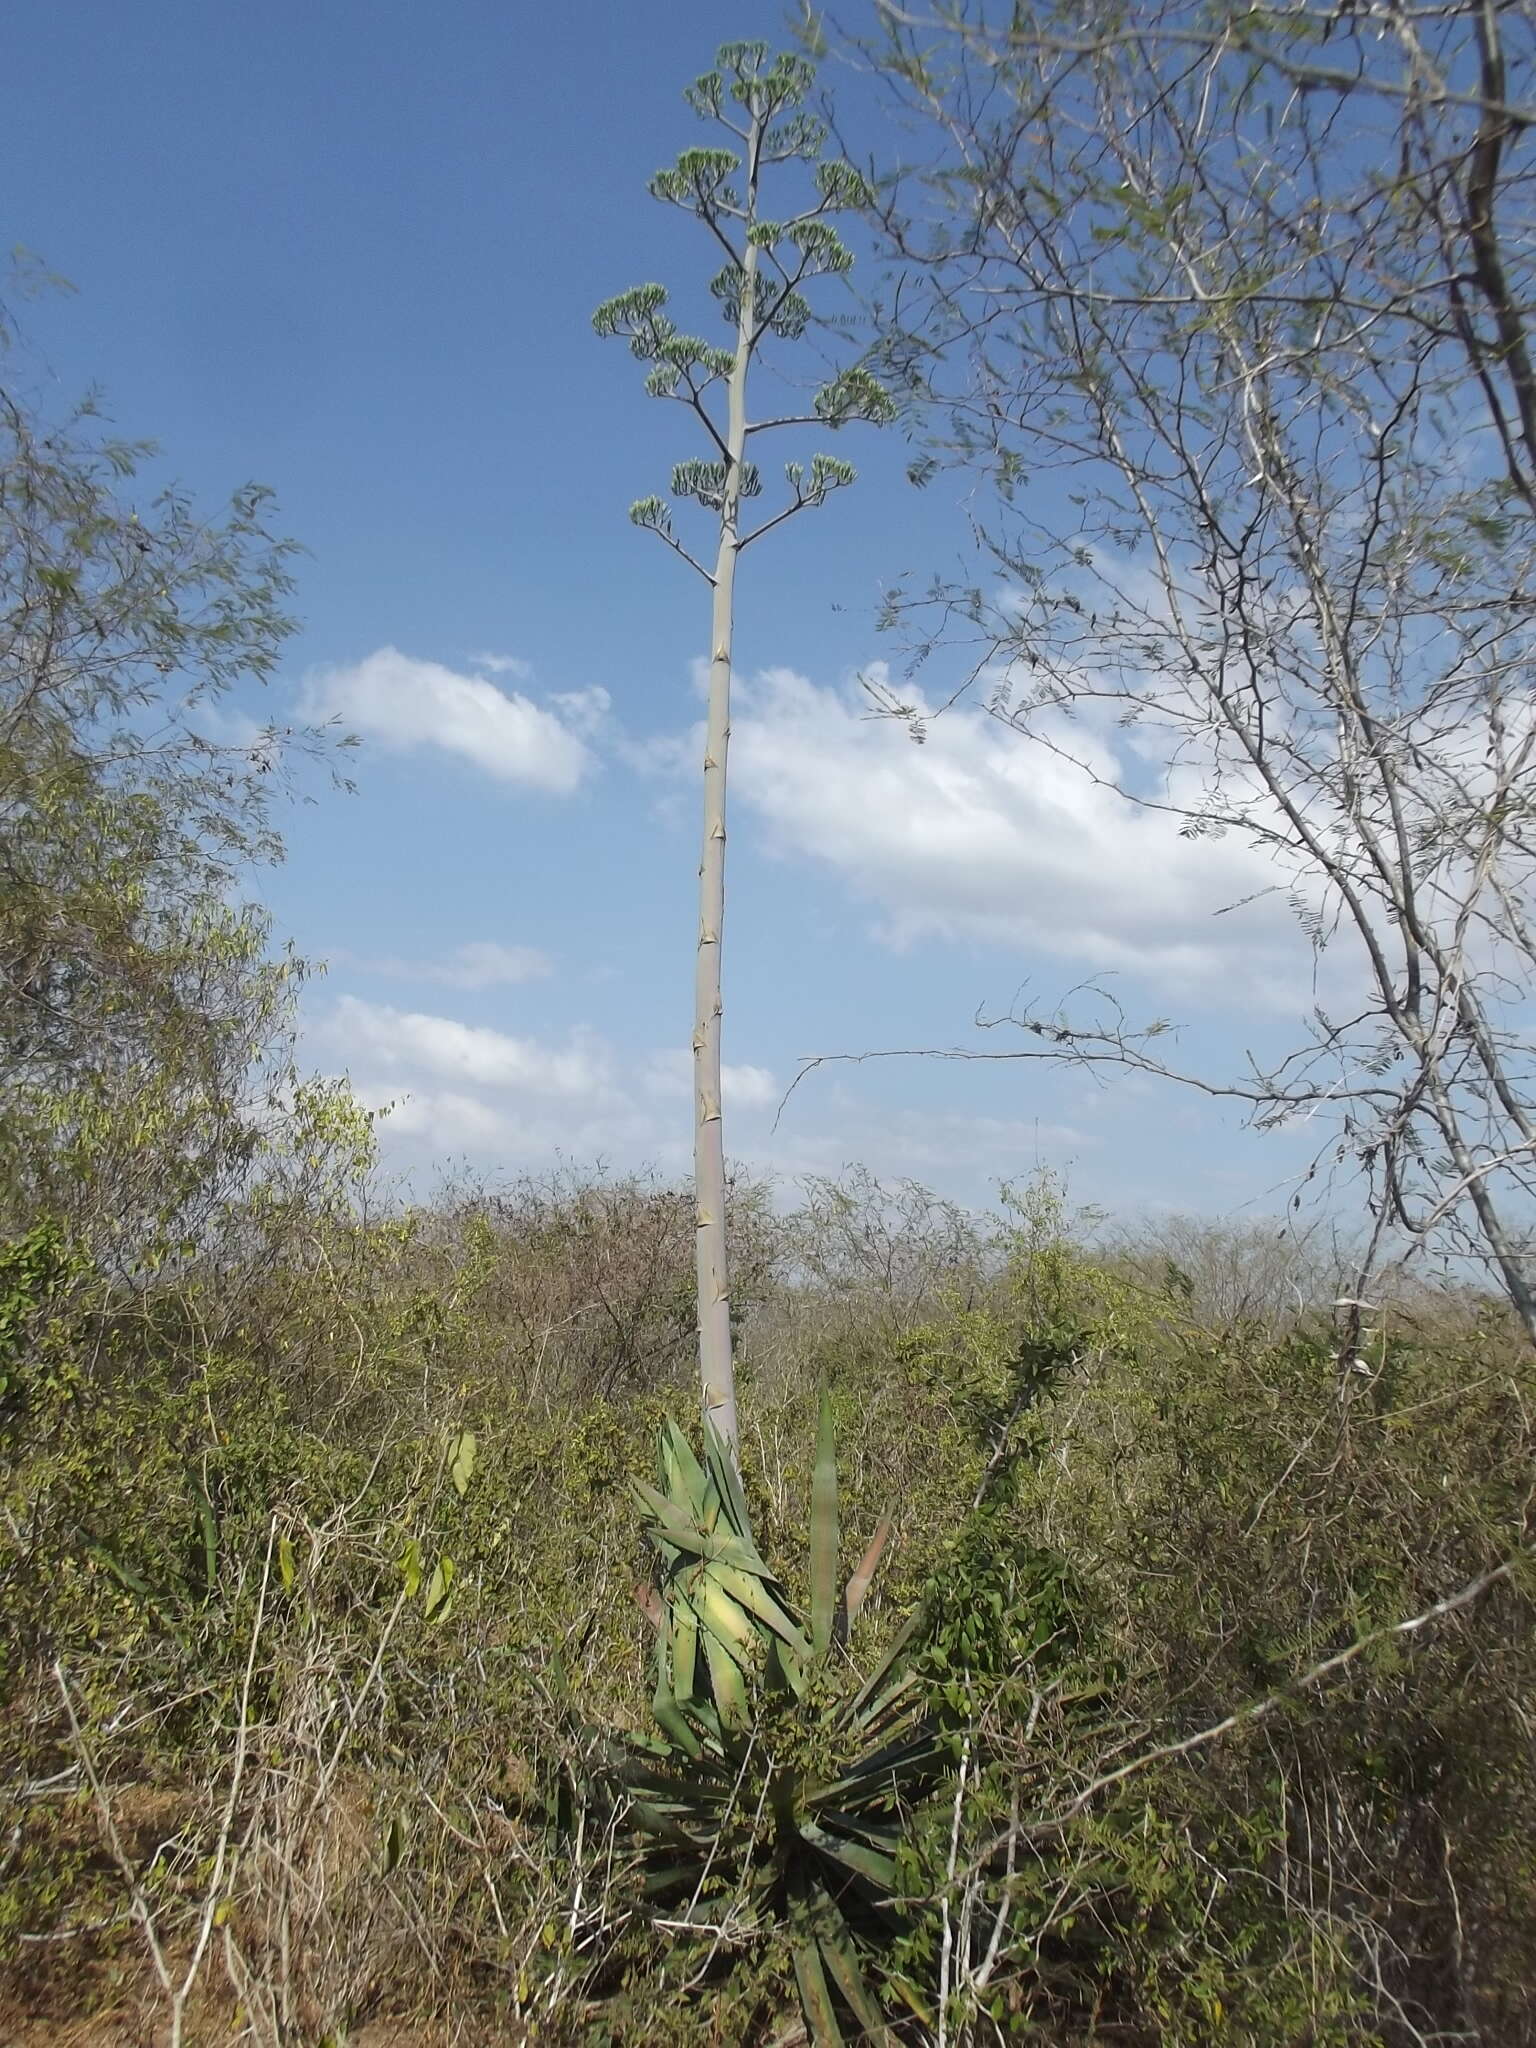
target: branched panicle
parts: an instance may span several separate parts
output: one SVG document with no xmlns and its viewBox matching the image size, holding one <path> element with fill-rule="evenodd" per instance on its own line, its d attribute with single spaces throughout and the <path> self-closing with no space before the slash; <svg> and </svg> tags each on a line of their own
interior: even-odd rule
<svg viewBox="0 0 1536 2048">
<path fill-rule="evenodd" d="M 754 330 L 769 333 L 779 340 L 796 340 L 803 334 L 811 318 L 811 306 L 802 295 L 784 283 L 758 271 L 753 279 Z M 722 268 L 710 282 L 710 292 L 720 305 L 725 322 L 734 329 L 740 320 L 742 272 L 739 266 L 732 264 Z"/>
<path fill-rule="evenodd" d="M 675 496 L 695 499 L 709 510 L 719 511 L 724 503 L 727 471 L 725 463 L 690 458 L 674 466 L 670 487 Z M 743 463 L 740 468 L 738 495 L 744 498 L 759 496 L 762 487 L 760 475 L 755 464 Z"/>
<path fill-rule="evenodd" d="M 660 341 L 650 356 L 656 365 L 645 381 L 645 389 L 653 396 L 670 397 L 676 394 L 680 384 L 686 382 L 690 391 L 697 393 L 712 383 L 729 376 L 734 362 L 732 351 L 711 346 L 699 338 L 680 334 L 670 334 Z"/>
<path fill-rule="evenodd" d="M 801 462 L 786 463 L 785 475 L 799 505 L 819 506 L 832 490 L 850 485 L 856 480 L 856 471 L 848 462 L 822 454 L 817 454 L 812 457 L 808 476 Z"/>
<path fill-rule="evenodd" d="M 683 91 L 687 103 L 701 119 L 718 120 L 722 117 L 724 84 L 719 72 L 713 71 L 702 75 Z"/>
<path fill-rule="evenodd" d="M 629 340 L 633 354 L 643 359 L 655 359 L 664 345 L 676 332 L 674 325 L 661 310 L 668 298 L 664 286 L 652 283 L 634 287 L 602 303 L 593 314 L 593 330 L 602 338 L 620 337 Z"/>
<path fill-rule="evenodd" d="M 654 495 L 636 501 L 630 508 L 629 517 L 632 523 L 644 530 L 656 531 L 664 536 L 671 535 L 671 518 L 670 509 L 660 497 Z"/>
<path fill-rule="evenodd" d="M 677 204 L 706 216 L 716 212 L 740 210 L 740 197 L 729 181 L 740 168 L 739 158 L 732 152 L 724 149 L 695 148 L 683 152 L 672 167 L 656 172 L 647 188 L 651 196 L 668 203 Z"/>
<path fill-rule="evenodd" d="M 762 149 L 762 161 L 771 164 L 814 159 L 826 142 L 828 131 L 825 123 L 815 116 L 800 111 L 773 121 L 766 131 Z"/>
<path fill-rule="evenodd" d="M 796 273 L 801 279 L 824 275 L 843 275 L 852 267 L 853 257 L 836 231 L 825 221 L 812 219 L 796 222 L 790 226 L 786 237 L 797 253 Z"/>
<path fill-rule="evenodd" d="M 666 310 L 667 294 L 661 284 L 640 285 L 605 302 L 593 316 L 597 334 L 626 340 L 633 355 L 649 365 L 646 393 L 691 407 L 711 444 L 710 455 L 678 464 L 672 475 L 672 494 L 724 519 L 729 503 L 761 495 L 760 472 L 728 443 L 727 419 L 745 391 L 732 393 L 764 341 L 795 342 L 807 332 L 814 311 L 801 286 L 812 279 L 845 275 L 853 255 L 825 215 L 869 206 L 873 190 L 861 173 L 845 160 L 816 161 L 827 137 L 823 124 L 801 110 L 815 71 L 800 55 L 772 56 L 766 44 L 754 41 L 723 45 L 715 68 L 694 80 L 684 94 L 695 113 L 726 128 L 744 147 L 702 145 L 687 149 L 648 182 L 652 197 L 697 216 L 729 254 L 707 287 L 735 344 L 721 347 L 679 330 Z M 738 426 L 744 436 L 792 425 L 886 424 L 897 411 L 887 390 L 869 370 L 857 364 L 836 374 L 816 392 L 804 414 Z M 745 545 L 855 479 L 850 466 L 821 455 L 786 467 L 791 499 L 730 545 Z M 759 173 L 796 157 L 808 162 L 812 195 L 770 217 L 759 209 Z M 631 507 L 632 522 L 658 535 L 709 582 L 716 579 L 673 533 L 671 508 L 661 497 L 647 496 Z M 742 300 L 750 273 L 750 306 Z"/>
<path fill-rule="evenodd" d="M 808 61 L 793 53 L 782 53 L 769 61 L 769 46 L 760 40 L 722 44 L 717 56 L 717 71 L 729 79 L 728 95 L 740 105 L 770 120 L 782 110 L 799 106 L 814 80 L 814 69 Z"/>
</svg>

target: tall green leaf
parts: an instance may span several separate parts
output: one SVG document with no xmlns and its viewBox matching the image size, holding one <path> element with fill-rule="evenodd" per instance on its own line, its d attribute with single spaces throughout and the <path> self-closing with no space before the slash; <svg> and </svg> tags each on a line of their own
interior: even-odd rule
<svg viewBox="0 0 1536 2048">
<path fill-rule="evenodd" d="M 824 1386 L 820 1398 L 812 1490 L 810 1537 L 811 1608 L 811 1640 L 816 1659 L 825 1659 L 831 1642 L 837 1602 L 838 1560 L 838 1526 L 835 1434 L 830 1395 Z"/>
</svg>

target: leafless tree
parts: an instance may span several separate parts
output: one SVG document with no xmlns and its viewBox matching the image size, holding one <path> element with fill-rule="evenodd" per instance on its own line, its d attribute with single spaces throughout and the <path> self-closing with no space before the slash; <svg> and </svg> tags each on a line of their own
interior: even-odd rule
<svg viewBox="0 0 1536 2048">
<path fill-rule="evenodd" d="M 1265 855 L 1263 894 L 1287 898 L 1313 950 L 1311 1016 L 1293 1051 L 1231 1077 L 1179 1071 L 1160 1037 L 1107 1002 L 1010 1016 L 1029 1038 L 1020 1054 L 1168 1074 L 1241 1103 L 1260 1127 L 1310 1120 L 1328 1131 L 1323 1159 L 1365 1174 L 1371 1207 L 1366 1272 L 1391 1240 L 1482 1263 L 1536 1340 L 1531 1224 L 1536 1183 L 1533 867 L 1536 719 L 1531 660 L 1536 497 L 1536 386 L 1530 359 L 1535 18 L 1527 0 L 1248 8 L 967 1 L 926 17 L 882 5 L 883 36 L 861 49 L 921 137 L 914 162 L 885 186 L 878 219 L 893 277 L 878 309 L 881 353 L 932 427 L 918 482 L 949 461 L 987 473 L 976 516 L 985 588 L 894 592 L 888 618 L 919 622 L 920 651 L 970 642 L 969 675 L 995 715 L 1137 805 L 1163 808 L 1187 837 L 1231 836 Z"/>
</svg>

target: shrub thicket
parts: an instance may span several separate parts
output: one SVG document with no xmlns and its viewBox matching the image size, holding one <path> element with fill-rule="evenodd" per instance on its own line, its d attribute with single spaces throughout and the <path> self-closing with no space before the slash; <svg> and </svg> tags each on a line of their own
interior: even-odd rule
<svg viewBox="0 0 1536 2048">
<path fill-rule="evenodd" d="M 207 700 L 263 681 L 283 640 L 284 566 L 253 492 L 211 525 L 174 497 L 136 502 L 135 454 L 75 426 L 45 435 L 12 398 L 0 406 L 0 1027 L 8 1078 L 0 1119 L 0 2036 L 21 2042 L 618 2042 L 794 2041 L 793 1963 L 777 1921 L 670 1919 L 645 1886 L 648 1853 L 603 1785 L 602 1744 L 647 1725 L 650 1622 L 631 1593 L 649 1567 L 630 1493 L 663 1418 L 692 1411 L 691 1215 L 679 1191 L 643 1180 L 567 1177 L 382 1210 L 370 1190 L 374 1132 L 343 1089 L 303 1081 L 288 1036 L 297 965 L 270 957 L 260 913 L 230 906 L 232 877 L 269 844 L 266 804 L 285 736 L 219 745 Z M 793 1212 L 746 1184 L 733 1193 L 746 1514 L 792 1611 L 815 1615 L 807 1508 L 820 1388 L 836 1425 L 842 1546 L 856 1558 L 887 1515 L 897 1533 L 827 1684 L 878 1668 L 898 1635 L 933 1768 L 908 1811 L 866 1978 L 900 2039 L 1303 2044 L 1535 2040 L 1536 1824 L 1529 1530 L 1536 1362 L 1492 1304 L 1401 1291 L 1343 1351 L 1325 1316 L 1329 1274 L 1222 1230 L 1104 1241 L 1039 1180 L 990 1220 L 857 1176 L 811 1186 Z"/>
</svg>

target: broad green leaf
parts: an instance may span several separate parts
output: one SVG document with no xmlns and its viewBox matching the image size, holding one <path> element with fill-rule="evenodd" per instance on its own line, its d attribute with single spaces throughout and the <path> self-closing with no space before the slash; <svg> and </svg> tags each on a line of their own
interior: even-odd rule
<svg viewBox="0 0 1536 2048">
<path fill-rule="evenodd" d="M 670 1626 L 671 1681 L 673 1695 L 678 1702 L 685 1704 L 693 1699 L 697 1683 L 696 1674 L 698 1642 L 698 1624 L 694 1614 L 674 1605 Z"/>
<path fill-rule="evenodd" d="M 451 1447 L 448 1470 L 451 1482 L 460 1498 L 464 1497 L 474 1473 L 476 1461 L 477 1441 L 474 1431 L 464 1430 L 455 1438 Z"/>
<path fill-rule="evenodd" d="M 874 2044 L 886 2044 L 891 2038 L 882 2013 L 866 1981 L 857 1953 L 843 1917 L 830 1898 L 824 1895 L 816 1919 L 818 1945 L 824 1962 L 846 2003 L 860 2023 L 862 2041 Z"/>
<path fill-rule="evenodd" d="M 441 1622 L 446 1619 L 452 1602 L 452 1592 L 456 1569 L 451 1558 L 444 1555 L 438 1561 L 427 1584 L 423 1605 L 424 1617 L 430 1621 Z"/>
<path fill-rule="evenodd" d="M 706 1629 L 702 1639 L 715 1705 L 723 1728 L 733 1732 L 743 1732 L 750 1724 L 751 1712 L 744 1676 L 740 1665 L 711 1629 Z"/>
<path fill-rule="evenodd" d="M 748 1542 L 752 1542 L 751 1525 L 745 1498 L 733 1459 L 720 1438 L 712 1422 L 707 1420 L 705 1426 L 706 1460 L 710 1475 L 722 1499 L 727 1516 L 738 1535 Z"/>
<path fill-rule="evenodd" d="M 811 1608 L 811 1637 L 813 1653 L 819 1659 L 825 1659 L 832 1639 L 837 1597 L 838 1555 L 838 1515 L 834 1425 L 830 1395 L 825 1387 L 821 1388 L 812 1489 L 810 1537 Z"/>
<path fill-rule="evenodd" d="M 800 1831 L 803 1838 L 825 1856 L 884 1892 L 893 1891 L 896 1881 L 896 1865 L 893 1857 L 869 1846 L 834 1834 L 807 1818 L 801 1822 Z"/>
<path fill-rule="evenodd" d="M 791 1872 L 790 1909 L 793 1966 L 807 2026 L 815 2048 L 842 2048 L 843 2040 L 825 1970 L 808 1883 L 802 1871 Z"/>
</svg>

